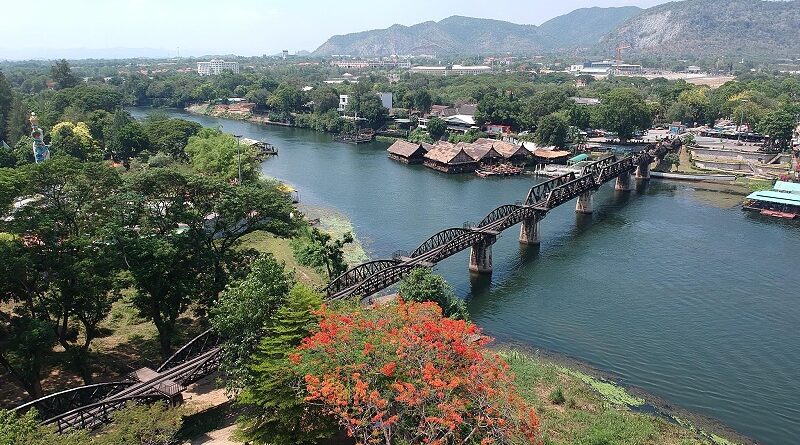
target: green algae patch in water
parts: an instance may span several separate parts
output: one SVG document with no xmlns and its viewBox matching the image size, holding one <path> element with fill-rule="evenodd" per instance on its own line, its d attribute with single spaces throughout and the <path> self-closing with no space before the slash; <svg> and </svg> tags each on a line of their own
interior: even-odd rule
<svg viewBox="0 0 800 445">
<path fill-rule="evenodd" d="M 635 407 L 643 406 L 646 403 L 644 399 L 630 394 L 623 388 L 611 382 L 595 378 L 579 371 L 563 367 L 559 367 L 560 371 L 570 375 L 584 382 L 600 394 L 607 401 L 615 405 Z"/>
</svg>

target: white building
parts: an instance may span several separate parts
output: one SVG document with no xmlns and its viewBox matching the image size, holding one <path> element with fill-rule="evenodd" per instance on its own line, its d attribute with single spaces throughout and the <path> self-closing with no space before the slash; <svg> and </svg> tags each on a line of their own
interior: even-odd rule
<svg viewBox="0 0 800 445">
<path fill-rule="evenodd" d="M 212 59 L 211 61 L 205 62 L 197 62 L 197 71 L 199 75 L 218 75 L 227 70 L 237 74 L 239 73 L 239 66 L 238 62 L 229 62 L 219 59 Z"/>
<path fill-rule="evenodd" d="M 393 94 L 390 92 L 379 92 L 377 93 L 376 93 L 381 102 L 382 106 L 387 109 L 391 109 L 393 105 Z"/>
<path fill-rule="evenodd" d="M 492 72 L 492 68 L 490 66 L 482 65 L 475 66 L 453 65 L 447 66 L 416 66 L 410 68 L 409 72 L 413 73 L 424 74 L 447 75 L 483 74 Z"/>
<path fill-rule="evenodd" d="M 389 92 L 384 93 L 382 92 L 375 93 L 380 100 L 383 107 L 387 109 L 391 109 L 393 105 L 393 93 Z M 341 112 L 345 111 L 349 102 L 349 95 L 345 94 L 340 94 L 339 105 L 337 109 L 340 113 Z"/>
<path fill-rule="evenodd" d="M 338 109 L 339 112 L 342 112 L 346 110 L 348 103 L 349 96 L 346 94 L 340 94 L 340 99 Z"/>
</svg>

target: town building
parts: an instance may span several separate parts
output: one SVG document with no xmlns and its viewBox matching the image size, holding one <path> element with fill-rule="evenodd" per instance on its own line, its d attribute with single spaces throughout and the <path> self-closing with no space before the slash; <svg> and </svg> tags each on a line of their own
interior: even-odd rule
<svg viewBox="0 0 800 445">
<path fill-rule="evenodd" d="M 199 75 L 218 75 L 225 71 L 230 71 L 235 74 L 239 73 L 239 62 L 230 62 L 219 59 L 212 59 L 211 61 L 203 62 L 197 62 L 197 71 Z"/>
<path fill-rule="evenodd" d="M 433 145 L 425 143 L 417 143 L 399 139 L 387 149 L 389 158 L 398 161 L 410 164 L 419 164 L 423 163 L 425 155 L 433 148 Z"/>
<path fill-rule="evenodd" d="M 588 61 L 580 64 L 571 65 L 568 71 L 576 75 L 606 76 L 610 74 L 617 75 L 636 75 L 644 73 L 641 65 L 628 64 L 617 61 L 609 60 L 601 61 Z"/>
<path fill-rule="evenodd" d="M 409 72 L 419 74 L 444 75 L 461 75 L 472 74 L 474 75 L 479 74 L 492 73 L 492 67 L 484 65 L 475 66 L 453 65 L 449 65 L 447 66 L 417 66 L 409 68 Z"/>
<path fill-rule="evenodd" d="M 355 70 L 364 69 L 406 69 L 411 67 L 411 62 L 407 60 L 390 60 L 386 61 L 380 60 L 335 60 L 330 62 L 330 65 L 338 68 Z"/>
<path fill-rule="evenodd" d="M 378 92 L 376 94 L 380 101 L 383 107 L 388 110 L 392 110 L 393 100 L 393 94 L 390 92 Z M 339 99 L 339 105 L 337 109 L 340 113 L 341 112 L 345 111 L 349 102 L 349 95 L 345 94 L 340 94 Z"/>
</svg>

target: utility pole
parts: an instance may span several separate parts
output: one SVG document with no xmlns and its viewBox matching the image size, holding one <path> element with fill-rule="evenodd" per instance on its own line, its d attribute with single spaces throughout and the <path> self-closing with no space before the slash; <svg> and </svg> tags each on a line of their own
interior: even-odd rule
<svg viewBox="0 0 800 445">
<path fill-rule="evenodd" d="M 243 135 L 234 135 L 237 141 L 237 157 L 238 179 L 238 184 L 241 185 L 242 183 L 241 159 L 240 140 L 241 136 Z"/>
<path fill-rule="evenodd" d="M 750 102 L 746 99 L 741 99 L 740 101 L 741 105 L 740 114 L 740 124 L 737 133 L 738 140 L 738 144 L 736 145 L 741 145 L 741 127 L 743 126 L 744 116 L 744 104 L 748 102 Z"/>
</svg>

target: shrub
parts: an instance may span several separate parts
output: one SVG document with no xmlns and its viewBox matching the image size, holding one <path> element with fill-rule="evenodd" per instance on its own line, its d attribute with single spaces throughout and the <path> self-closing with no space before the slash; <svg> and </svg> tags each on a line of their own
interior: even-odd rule
<svg viewBox="0 0 800 445">
<path fill-rule="evenodd" d="M 429 268 L 419 268 L 412 271 L 410 275 L 403 280 L 399 285 L 399 292 L 402 298 L 407 301 L 422 302 L 433 302 L 438 304 L 442 308 L 443 314 L 447 317 L 462 319 L 468 319 L 468 314 L 464 302 L 456 297 L 452 288 L 443 277 L 433 274 Z"/>
<path fill-rule="evenodd" d="M 303 377 L 307 393 L 305 400 L 329 413 L 359 443 L 499 443 L 535 442 L 538 430 L 538 418 L 534 409 L 526 405 L 513 389 L 513 377 L 508 371 L 508 366 L 497 354 L 489 352 L 482 346 L 488 341 L 474 324 L 442 317 L 441 309 L 434 303 L 401 303 L 373 309 L 358 308 L 338 313 L 323 307 L 318 332 L 304 339 L 297 351 L 288 358 L 295 366 L 292 370 Z"/>
<path fill-rule="evenodd" d="M 561 386 L 557 386 L 549 395 L 549 399 L 554 405 L 559 405 L 563 404 L 566 400 Z"/>
</svg>

